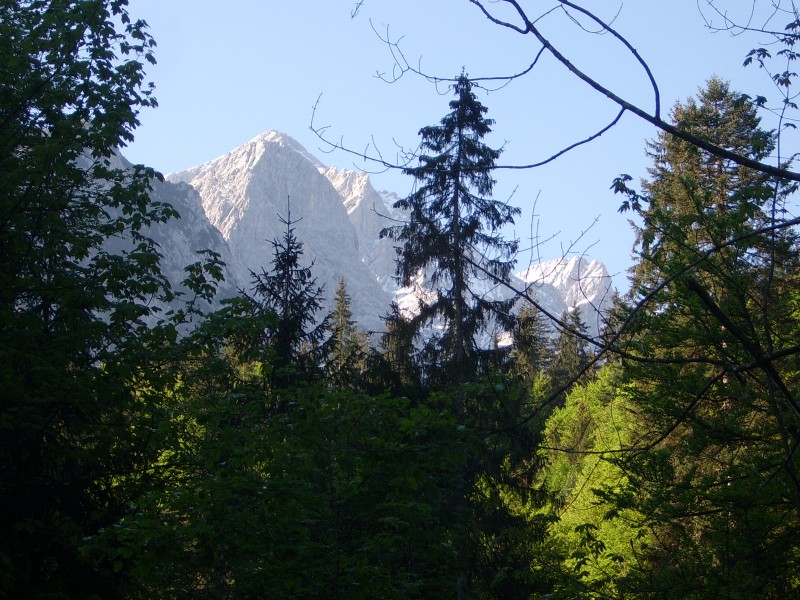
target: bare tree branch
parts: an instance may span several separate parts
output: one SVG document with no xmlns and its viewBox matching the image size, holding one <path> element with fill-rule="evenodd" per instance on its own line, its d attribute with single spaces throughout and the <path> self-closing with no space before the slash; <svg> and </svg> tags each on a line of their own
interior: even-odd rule
<svg viewBox="0 0 800 600">
<path fill-rule="evenodd" d="M 365 0 L 359 0 L 351 11 L 351 18 L 353 18 L 357 17 L 360 11 L 364 4 Z"/>
<path fill-rule="evenodd" d="M 523 25 L 518 25 L 498 18 L 487 8 L 485 0 L 468 0 L 472 4 L 476 5 L 490 22 L 517 32 L 522 35 L 532 34 L 545 49 L 575 76 L 616 104 L 662 130 L 718 157 L 730 160 L 742 166 L 779 178 L 800 182 L 800 173 L 787 169 L 766 164 L 737 154 L 681 129 L 661 119 L 658 88 L 650 70 L 636 50 L 618 33 L 591 12 L 567 0 L 558 0 L 563 6 L 579 12 L 590 18 L 620 41 L 644 68 L 655 94 L 655 105 L 653 114 L 626 100 L 585 73 L 574 64 L 547 38 L 530 18 L 517 0 L 497 0 L 513 7 Z"/>
<path fill-rule="evenodd" d="M 583 140 L 576 142 L 562 149 L 549 157 L 538 162 L 525 165 L 497 165 L 495 169 L 507 169 L 520 170 L 536 168 L 544 165 L 555 160 L 570 151 L 578 147 L 586 144 L 598 138 L 611 129 L 619 122 L 626 109 L 622 108 L 614 119 L 606 126 Z"/>
</svg>

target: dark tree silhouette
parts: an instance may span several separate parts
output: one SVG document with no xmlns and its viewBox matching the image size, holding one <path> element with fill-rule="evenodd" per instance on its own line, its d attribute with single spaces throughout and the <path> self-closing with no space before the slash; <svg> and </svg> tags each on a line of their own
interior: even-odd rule
<svg viewBox="0 0 800 600">
<path fill-rule="evenodd" d="M 290 210 L 286 218 L 279 217 L 286 228 L 282 240 L 273 239 L 274 256 L 270 273 L 262 269 L 261 273 L 252 272 L 252 290 L 250 294 L 246 294 L 258 311 L 273 311 L 276 317 L 274 327 L 265 332 L 266 338 L 265 342 L 274 352 L 272 380 L 276 388 L 284 387 L 298 376 L 307 378 L 320 370 L 328 345 L 327 335 L 329 316 L 318 320 L 318 314 L 323 308 L 323 288 L 317 285 L 312 273 L 313 261 L 310 266 L 302 266 L 303 244 L 294 235 L 294 225 L 299 221 L 291 219 Z"/>
<path fill-rule="evenodd" d="M 410 196 L 395 203 L 395 207 L 408 211 L 408 223 L 384 229 L 380 234 L 402 243 L 398 248 L 397 277 L 401 284 L 408 286 L 421 277 L 427 279 L 434 292 L 433 300 L 421 303 L 413 322 L 417 331 L 439 319 L 443 324 L 442 334 L 436 336 L 428 354 L 449 381 L 467 381 L 477 368 L 479 352 L 476 339 L 491 318 L 506 326 L 511 324 L 509 312 L 513 301 L 488 300 L 485 294 L 486 280 L 508 281 L 517 248 L 517 242 L 502 240 L 499 229 L 510 223 L 520 210 L 490 198 L 493 187 L 492 171 L 500 152 L 485 145 L 482 140 L 491 130 L 492 120 L 485 117 L 487 110 L 478 100 L 468 77 L 462 74 L 453 87 L 456 98 L 450 102 L 451 110 L 438 125 L 425 127 L 419 131 L 422 138 L 419 165 L 404 170 L 416 180 L 418 187 Z"/>
</svg>

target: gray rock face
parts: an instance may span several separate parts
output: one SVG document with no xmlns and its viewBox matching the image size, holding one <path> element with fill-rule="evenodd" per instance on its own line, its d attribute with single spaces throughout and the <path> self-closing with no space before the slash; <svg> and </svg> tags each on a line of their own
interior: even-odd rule
<svg viewBox="0 0 800 600">
<path fill-rule="evenodd" d="M 374 189 L 366 173 L 348 170 L 343 170 L 332 167 L 319 169 L 330 182 L 341 197 L 349 219 L 355 230 L 359 243 L 359 250 L 366 265 L 377 278 L 386 292 L 394 293 L 396 287 L 393 279 L 397 254 L 392 241 L 386 238 L 380 239 L 380 230 L 398 223 L 404 216 L 392 206 L 398 197 L 388 192 L 379 192 Z"/>
<path fill-rule="evenodd" d="M 153 226 L 148 229 L 147 234 L 157 242 L 162 253 L 161 270 L 170 282 L 181 291 L 179 284 L 186 276 L 185 267 L 203 259 L 198 253 L 204 250 L 210 250 L 220 254 L 220 258 L 226 265 L 223 271 L 225 279 L 218 284 L 217 300 L 237 294 L 237 281 L 242 269 L 222 235 L 209 221 L 202 209 L 199 196 L 195 189 L 186 184 L 154 181 L 151 196 L 154 200 L 167 203 L 177 210 L 181 218 L 172 221 L 166 226 Z M 217 301 L 212 307 L 216 309 L 219 305 Z"/>
<path fill-rule="evenodd" d="M 158 311 L 148 320 L 154 323 L 162 317 L 162 312 L 171 308 L 178 308 L 181 303 L 194 300 L 194 295 L 181 284 L 187 278 L 186 267 L 204 259 L 200 252 L 210 250 L 219 254 L 221 261 L 225 263 L 222 282 L 217 282 L 217 295 L 211 303 L 199 303 L 196 308 L 206 311 L 220 308 L 222 299 L 234 296 L 237 292 L 238 278 L 242 270 L 219 230 L 210 223 L 203 210 L 199 196 L 195 189 L 184 183 L 163 182 L 153 179 L 151 183 L 150 197 L 153 201 L 169 204 L 178 212 L 180 218 L 172 219 L 165 223 L 155 223 L 145 228 L 141 233 L 155 242 L 161 256 L 159 268 L 161 272 L 170 283 L 173 291 L 178 293 L 178 298 L 168 306 L 158 299 L 150 299 L 150 305 Z M 131 251 L 133 247 L 129 236 L 109 237 L 104 244 L 106 250 L 118 254 Z M 128 168 L 132 165 L 118 153 L 112 159 L 112 166 L 116 168 Z"/>
</svg>

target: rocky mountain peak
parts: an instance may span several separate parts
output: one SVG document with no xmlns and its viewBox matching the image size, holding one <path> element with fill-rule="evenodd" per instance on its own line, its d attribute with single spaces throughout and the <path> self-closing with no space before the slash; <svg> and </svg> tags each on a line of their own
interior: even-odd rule
<svg viewBox="0 0 800 600">
<path fill-rule="evenodd" d="M 602 328 L 602 315 L 611 307 L 614 291 L 612 280 L 606 268 L 600 261 L 579 256 L 542 261 L 531 265 L 515 275 L 533 289 L 545 286 L 552 287 L 561 299 L 563 304 L 557 317 L 566 310 L 580 310 L 583 319 L 592 335 L 596 335 Z"/>
<path fill-rule="evenodd" d="M 297 237 L 304 245 L 304 256 L 326 293 L 329 308 L 339 280 L 344 277 L 351 298 L 354 317 L 362 328 L 380 332 L 392 299 L 410 311 L 427 292 L 422 276 L 418 286 L 399 289 L 394 279 L 396 254 L 393 241 L 379 238 L 379 231 L 402 220 L 405 215 L 392 207 L 398 196 L 374 188 L 367 173 L 325 166 L 290 136 L 276 131 L 267 131 L 216 159 L 166 177 L 171 184 L 186 184 L 191 192 L 180 192 L 181 201 L 196 200 L 203 209 L 191 212 L 194 231 L 201 231 L 195 217 L 201 212 L 221 235 L 225 258 L 230 258 L 229 275 L 234 281 L 233 287 L 248 289 L 252 271 L 269 270 L 273 257 L 273 240 L 282 239 L 286 225 L 280 221 L 291 216 Z M 538 262 L 517 275 L 512 282 L 514 288 L 532 293 L 539 304 L 556 317 L 572 307 L 580 309 L 591 333 L 596 333 L 601 325 L 597 313 L 610 306 L 611 280 L 601 262 L 580 257 Z M 486 286 L 485 294 L 506 298 L 514 292 L 487 280 L 476 284 Z M 185 235 L 169 239 L 185 239 Z"/>
<path fill-rule="evenodd" d="M 307 264 L 314 263 L 314 274 L 324 286 L 330 302 L 340 278 L 345 278 L 352 301 L 354 314 L 359 315 L 362 327 L 378 330 L 383 325 L 380 316 L 384 314 L 390 301 L 373 272 L 367 267 L 360 251 L 359 237 L 349 218 L 340 195 L 320 170 L 326 168 L 288 135 L 270 131 L 218 158 L 193 168 L 167 176 L 170 181 L 184 181 L 194 187 L 200 195 L 204 211 L 213 225 L 219 229 L 232 251 L 246 271 L 268 270 L 273 257 L 273 240 L 282 238 L 286 226 L 280 221 L 291 216 L 297 237 L 304 245 L 304 255 Z M 250 276 L 245 273 L 241 275 L 245 288 Z"/>
</svg>

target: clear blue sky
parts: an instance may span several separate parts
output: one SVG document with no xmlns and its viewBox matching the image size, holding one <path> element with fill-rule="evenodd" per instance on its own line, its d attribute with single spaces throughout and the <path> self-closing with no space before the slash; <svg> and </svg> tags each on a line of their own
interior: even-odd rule
<svg viewBox="0 0 800 600">
<path fill-rule="evenodd" d="M 394 159 L 396 146 L 415 147 L 420 127 L 435 123 L 447 112 L 450 96 L 412 74 L 391 85 L 375 77 L 376 72 L 392 73 L 393 59 L 373 29 L 401 38 L 406 59 L 434 75 L 455 76 L 463 69 L 472 77 L 507 74 L 526 67 L 537 49 L 532 40 L 490 24 L 468 0 L 366 0 L 357 18 L 350 18 L 356 0 L 131 0 L 131 13 L 147 21 L 156 40 L 158 65 L 149 69 L 149 78 L 156 83 L 159 108 L 143 113 L 135 142 L 123 152 L 128 158 L 168 173 L 213 159 L 271 128 L 291 135 L 326 164 L 347 168 L 371 167 L 339 152 L 329 154 L 310 128 L 313 106 L 319 97 L 316 124 L 329 126 L 328 136 L 360 150 L 375 142 L 385 156 Z M 526 171 L 498 170 L 495 198 L 509 199 L 524 210 L 515 231 L 525 248 L 533 229 L 541 239 L 553 238 L 537 250 L 542 259 L 555 258 L 568 250 L 604 260 L 619 287 L 626 288 L 624 271 L 629 266 L 633 235 L 625 217 L 616 212 L 620 200 L 608 190 L 613 178 L 622 172 L 644 177 L 648 162 L 644 154 L 645 141 L 657 135 L 655 129 L 628 114 L 614 131 L 542 168 Z M 742 68 L 744 54 L 761 40 L 708 32 L 693 0 L 588 0 L 584 4 L 615 24 L 650 65 L 660 85 L 664 114 L 675 102 L 693 95 L 712 74 L 731 80 L 732 88 L 753 94 L 769 92 L 769 82 L 756 68 Z M 506 144 L 500 163 L 533 163 L 588 135 L 612 119 L 618 108 L 574 78 L 547 55 L 529 76 L 498 91 L 478 94 L 497 124 L 488 142 L 493 148 Z M 581 67 L 629 100 L 652 109 L 652 94 L 644 74 L 610 37 L 586 33 L 558 13 L 540 22 L 555 44 Z M 412 180 L 395 172 L 374 175 L 375 187 L 406 194 Z M 733 11 L 750 2 L 726 0 Z M 529 256 L 523 254 L 519 268 L 524 268 Z"/>
</svg>

